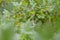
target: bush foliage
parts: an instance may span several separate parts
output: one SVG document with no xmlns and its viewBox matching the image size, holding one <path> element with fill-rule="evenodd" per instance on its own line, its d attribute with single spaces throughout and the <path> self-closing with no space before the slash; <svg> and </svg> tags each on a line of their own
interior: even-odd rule
<svg viewBox="0 0 60 40">
<path fill-rule="evenodd" d="M 60 0 L 0 0 L 0 40 L 60 40 Z"/>
</svg>

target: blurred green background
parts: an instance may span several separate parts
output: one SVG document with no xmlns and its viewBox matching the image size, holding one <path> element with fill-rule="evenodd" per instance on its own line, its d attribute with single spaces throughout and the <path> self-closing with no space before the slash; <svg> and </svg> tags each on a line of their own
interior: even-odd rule
<svg viewBox="0 0 60 40">
<path fill-rule="evenodd" d="M 0 40 L 60 40 L 60 0 L 0 0 Z"/>
</svg>

